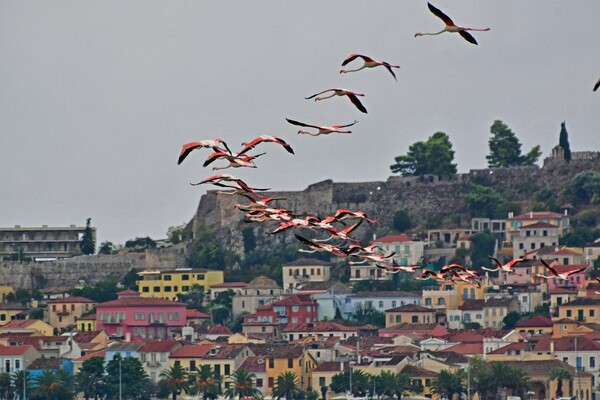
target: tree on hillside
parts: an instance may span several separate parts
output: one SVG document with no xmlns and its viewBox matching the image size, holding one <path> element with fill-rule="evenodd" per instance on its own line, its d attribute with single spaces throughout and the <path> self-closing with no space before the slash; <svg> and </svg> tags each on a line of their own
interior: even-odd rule
<svg viewBox="0 0 600 400">
<path fill-rule="evenodd" d="M 148 237 L 137 237 L 133 239 L 125 241 L 125 247 L 131 249 L 141 249 L 156 248 L 156 243 L 154 240 L 147 236 Z"/>
<path fill-rule="evenodd" d="M 117 250 L 115 246 L 112 242 L 108 241 L 103 241 L 100 245 L 98 252 L 98 254 L 107 254 L 105 255 L 115 254 Z"/>
<path fill-rule="evenodd" d="M 86 222 L 86 227 L 80 243 L 80 248 L 83 254 L 88 255 L 93 254 L 95 250 L 95 242 L 93 236 L 91 225 L 91 218 L 88 218 Z"/>
<path fill-rule="evenodd" d="M 536 163 L 541 155 L 540 146 L 536 145 L 525 155 L 520 154 L 522 145 L 516 136 L 508 126 L 498 119 L 493 124 L 490 129 L 492 136 L 489 140 L 489 145 L 490 153 L 485 157 L 488 161 L 488 166 L 492 168 L 520 166 L 532 165 Z"/>
<path fill-rule="evenodd" d="M 571 159 L 571 153 L 570 146 L 568 138 L 568 133 L 566 129 L 566 121 L 561 122 L 561 129 L 559 137 L 559 144 L 562 148 L 564 152 L 564 158 L 568 163 Z"/>
<path fill-rule="evenodd" d="M 407 154 L 399 156 L 395 158 L 396 163 L 390 166 L 393 173 L 399 173 L 404 176 L 413 176 L 426 174 L 430 174 L 448 177 L 455 175 L 457 171 L 456 164 L 453 163 L 455 153 L 452 149 L 452 145 L 447 134 L 442 132 L 438 132 L 428 138 L 426 142 L 419 141 L 411 145 Z"/>
<path fill-rule="evenodd" d="M 410 229 L 412 226 L 410 217 L 407 211 L 403 209 L 404 210 L 399 210 L 395 212 L 393 219 L 393 228 L 399 232 L 404 232 Z"/>
<path fill-rule="evenodd" d="M 470 239 L 473 244 L 472 260 L 472 264 L 477 270 L 482 266 L 492 267 L 492 263 L 488 256 L 493 256 L 495 247 L 496 241 L 489 231 L 485 231 L 474 234 Z"/>
</svg>

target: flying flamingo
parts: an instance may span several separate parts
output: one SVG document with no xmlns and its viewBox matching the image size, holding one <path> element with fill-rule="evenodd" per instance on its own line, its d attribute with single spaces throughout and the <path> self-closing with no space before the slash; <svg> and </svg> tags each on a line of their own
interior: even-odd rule
<svg viewBox="0 0 600 400">
<path fill-rule="evenodd" d="M 275 230 L 269 233 L 274 234 L 286 230 L 290 228 L 303 229 L 308 229 L 314 231 L 314 228 L 312 227 L 312 223 L 311 219 L 316 217 L 310 217 L 310 216 L 303 219 L 298 218 L 287 221 L 280 224 Z"/>
<path fill-rule="evenodd" d="M 178 165 L 182 163 L 183 161 L 193 150 L 201 148 L 212 148 L 216 152 L 226 152 L 231 153 L 226 143 L 221 139 L 216 138 L 216 139 L 191 142 L 184 144 L 180 153 L 178 161 Z M 223 149 L 219 146 L 222 145 L 226 149 Z"/>
<path fill-rule="evenodd" d="M 198 183 L 189 183 L 193 186 L 202 185 L 200 184 L 210 183 L 216 186 L 235 189 L 235 191 L 229 192 L 220 192 L 220 194 L 232 194 L 236 193 L 240 190 L 246 193 L 250 193 L 260 197 L 265 197 L 256 193 L 256 191 L 267 191 L 271 188 L 253 188 L 248 185 L 242 180 L 231 175 L 223 174 L 218 175 L 214 175 L 207 178 Z M 237 184 L 238 186 L 233 186 L 222 183 L 224 182 L 232 182 Z"/>
<path fill-rule="evenodd" d="M 356 242 L 360 241 L 355 239 L 350 238 L 349 234 L 357 228 L 363 222 L 360 219 L 359 222 L 346 228 L 342 230 L 339 230 L 333 227 L 323 228 L 331 234 L 327 239 L 315 240 L 315 242 L 321 242 L 328 241 L 335 237 L 346 240 Z"/>
<path fill-rule="evenodd" d="M 347 90 L 338 88 L 331 88 L 333 89 L 328 89 L 305 98 L 306 99 L 315 98 L 315 101 L 318 101 L 330 98 L 336 96 L 347 96 L 354 105 L 363 113 L 367 113 L 366 109 L 363 105 L 358 98 L 358 96 L 365 96 L 362 94 Z M 332 94 L 323 97 L 319 97 L 319 95 L 323 94 L 328 92 L 332 92 Z"/>
<path fill-rule="evenodd" d="M 336 246 L 328 244 L 318 243 L 311 240 L 305 238 L 295 233 L 296 238 L 302 243 L 310 247 L 312 250 L 300 249 L 299 248 L 298 252 L 302 252 L 313 253 L 317 251 L 327 252 L 334 255 L 341 257 L 346 257 L 346 254 L 341 250 L 339 246 Z"/>
<path fill-rule="evenodd" d="M 397 80 L 396 76 L 392 68 L 400 68 L 400 66 L 392 65 L 384 61 L 376 60 L 364 55 L 356 54 L 351 54 L 343 61 L 342 66 L 346 66 L 349 63 L 358 58 L 361 58 L 363 61 L 363 65 L 359 68 L 351 70 L 340 70 L 340 73 L 346 73 L 359 71 L 365 68 L 373 68 L 379 66 L 384 66 L 391 73 L 395 80 Z"/>
<path fill-rule="evenodd" d="M 301 130 L 298 131 L 298 134 L 307 134 L 313 136 L 317 136 L 325 134 L 335 133 L 348 134 L 353 132 L 349 130 L 342 131 L 341 128 L 350 127 L 357 123 L 356 119 L 353 123 L 344 125 L 324 126 L 320 126 L 308 124 L 286 118 L 287 121 L 291 124 L 303 127 L 307 127 L 314 128 L 319 131 L 315 133 L 307 131 Z"/>
<path fill-rule="evenodd" d="M 248 205 L 237 204 L 235 205 L 238 209 L 246 211 L 259 209 L 262 207 L 267 208 L 269 202 L 277 200 L 285 200 L 285 198 L 278 198 L 270 197 L 257 200 L 250 196 L 246 194 L 242 194 L 242 196 L 247 198 L 251 203 Z"/>
<path fill-rule="evenodd" d="M 508 273 L 513 272 L 514 272 L 511 268 L 517 263 L 521 262 L 525 262 L 528 260 L 521 258 L 514 259 L 509 262 L 508 263 L 503 265 L 499 260 L 493 257 L 489 256 L 488 257 L 494 261 L 497 266 L 497 268 L 496 269 L 492 269 L 488 268 L 482 266 L 481 269 L 484 270 L 494 272 L 501 270 Z"/>
<path fill-rule="evenodd" d="M 338 209 L 335 214 L 334 217 L 335 219 L 342 220 L 349 217 L 359 218 L 363 219 L 368 222 L 374 224 L 378 224 L 378 221 L 367 218 L 367 217 L 364 211 L 353 211 L 355 212 L 345 209 Z"/>
<path fill-rule="evenodd" d="M 455 283 L 451 280 L 453 279 L 448 279 L 447 280 L 446 275 L 443 271 L 438 273 L 427 269 L 422 270 L 422 277 L 415 277 L 416 280 L 422 280 L 433 279 L 439 282 L 450 283 Z"/>
<path fill-rule="evenodd" d="M 541 259 L 540 260 L 545 267 L 556 277 L 561 280 L 568 280 L 568 277 L 573 274 L 587 270 L 589 268 L 589 264 L 584 267 L 561 273 L 559 273 L 553 268 L 552 268 L 545 260 Z M 547 279 L 552 278 L 554 277 L 552 276 L 547 276 L 540 274 L 536 274 L 536 276 L 542 277 Z"/>
<path fill-rule="evenodd" d="M 477 42 L 473 36 L 466 31 L 489 31 L 491 28 L 470 28 L 458 26 L 453 23 L 452 19 L 445 14 L 440 10 L 428 3 L 429 10 L 435 15 L 441 19 L 442 19 L 446 26 L 441 31 L 433 33 L 421 33 L 419 32 L 415 34 L 415 37 L 419 36 L 428 35 L 438 35 L 445 32 L 459 33 L 464 39 L 473 44 L 477 45 Z"/>
<path fill-rule="evenodd" d="M 288 153 L 294 154 L 292 147 L 282 139 L 275 136 L 266 135 L 262 135 L 247 143 L 246 142 L 242 143 L 243 149 L 237 155 L 241 155 L 245 153 L 259 144 L 265 142 L 271 142 L 279 144 L 283 146 Z"/>
<path fill-rule="evenodd" d="M 595 84 L 593 90 L 594 92 L 597 91 L 600 86 L 600 77 Z"/>
<path fill-rule="evenodd" d="M 225 152 L 213 152 L 206 160 L 203 164 L 203 168 L 207 166 L 219 159 L 225 159 L 230 163 L 226 166 L 222 167 L 213 167 L 213 170 L 220 170 L 230 168 L 248 167 L 249 168 L 257 168 L 252 161 L 256 158 L 267 153 L 261 153 L 257 155 L 251 156 L 241 157 L 239 154 L 235 155 Z"/>
</svg>

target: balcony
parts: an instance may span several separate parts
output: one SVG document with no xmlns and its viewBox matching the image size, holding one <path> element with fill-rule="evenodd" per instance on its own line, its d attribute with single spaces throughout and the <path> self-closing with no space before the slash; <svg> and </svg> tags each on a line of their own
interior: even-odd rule
<svg viewBox="0 0 600 400">
<path fill-rule="evenodd" d="M 149 323 L 151 324 L 149 325 L 165 325 L 166 323 L 164 319 L 150 319 Z"/>
<path fill-rule="evenodd" d="M 149 360 L 145 362 L 148 367 L 158 367 L 160 366 L 160 362 L 158 361 L 153 361 Z"/>
</svg>

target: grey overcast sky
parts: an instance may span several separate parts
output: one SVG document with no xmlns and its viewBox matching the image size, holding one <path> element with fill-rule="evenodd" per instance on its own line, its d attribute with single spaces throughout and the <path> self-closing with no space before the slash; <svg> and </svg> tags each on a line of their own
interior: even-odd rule
<svg viewBox="0 0 600 400">
<path fill-rule="evenodd" d="M 437 0 L 432 2 L 462 26 L 492 29 L 488 32 L 473 32 L 480 45 L 472 46 L 455 33 L 414 38 L 415 32 L 437 32 L 444 24 L 428 10 L 426 1 L 281 1 L 4 1 L 0 2 L 0 185 L 2 192 L 0 226 L 84 225 L 89 216 L 98 230 L 98 243 L 108 240 L 118 245 L 137 236 L 164 237 L 168 227 L 189 221 L 202 194 L 213 187 L 189 186 L 214 172 L 201 166 L 209 150 L 194 151 L 179 167 L 176 162 L 181 147 L 185 142 L 220 137 L 235 151 L 241 143 L 263 134 L 280 136 L 295 148 L 295 157 L 274 144 L 264 144 L 255 150 L 269 153 L 256 161 L 257 169 L 225 170 L 252 185 L 280 190 L 302 190 L 310 184 L 329 178 L 337 182 L 386 181 L 395 156 L 406 153 L 409 145 L 442 130 L 451 137 L 459 172 L 485 167 L 491 124 L 498 118 L 507 124 L 522 142 L 524 153 L 539 143 L 545 158 L 558 140 L 561 122 L 566 120 L 572 151 L 600 150 L 600 93 L 591 91 L 600 74 L 600 0 L 559 1 L 555 0 Z M 350 53 L 364 54 L 401 65 L 396 83 L 388 72 L 378 68 L 340 76 L 341 61 Z M 312 137 L 297 135 L 297 128 L 285 122 L 286 117 L 323 126 L 358 121 L 350 135 Z M 317 102 L 303 98 L 330 87 L 342 87 L 367 94 L 362 100 L 370 113 L 362 114 L 343 97 Z"/>
</svg>

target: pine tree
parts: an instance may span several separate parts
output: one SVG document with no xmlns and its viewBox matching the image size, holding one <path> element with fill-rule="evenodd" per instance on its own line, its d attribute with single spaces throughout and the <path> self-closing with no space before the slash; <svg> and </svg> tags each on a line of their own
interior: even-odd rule
<svg viewBox="0 0 600 400">
<path fill-rule="evenodd" d="M 83 254 L 88 255 L 93 254 L 95 250 L 95 243 L 94 238 L 92 233 L 91 222 L 91 218 L 87 218 L 86 227 L 80 243 L 80 248 Z"/>
<path fill-rule="evenodd" d="M 571 154 L 570 145 L 568 139 L 568 133 L 566 129 L 566 121 L 561 122 L 561 129 L 559 139 L 559 144 L 562 148 L 564 152 L 564 159 L 568 162 L 570 162 L 571 158 Z"/>
</svg>

